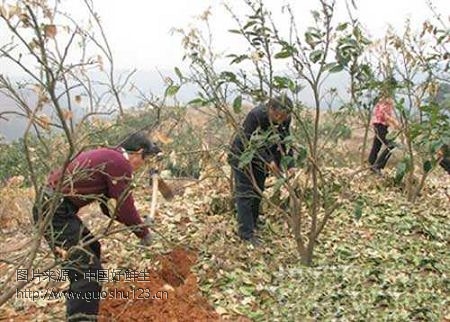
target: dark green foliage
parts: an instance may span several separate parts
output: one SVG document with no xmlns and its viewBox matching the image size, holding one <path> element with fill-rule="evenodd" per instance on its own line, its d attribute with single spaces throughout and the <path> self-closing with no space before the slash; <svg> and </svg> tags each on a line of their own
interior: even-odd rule
<svg viewBox="0 0 450 322">
<path fill-rule="evenodd" d="M 14 176 L 23 175 L 27 172 L 27 167 L 23 152 L 24 151 L 23 140 L 19 140 L 9 144 L 4 143 L 0 144 L 0 181 L 3 181 L 9 178 Z"/>
</svg>

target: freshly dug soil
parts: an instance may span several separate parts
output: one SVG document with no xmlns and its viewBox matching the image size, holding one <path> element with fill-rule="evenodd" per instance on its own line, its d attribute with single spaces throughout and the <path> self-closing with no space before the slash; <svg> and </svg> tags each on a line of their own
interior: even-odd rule
<svg viewBox="0 0 450 322">
<path fill-rule="evenodd" d="M 182 248 L 177 248 L 161 258 L 161 271 L 149 270 L 148 276 L 142 281 L 126 282 L 122 280 L 118 282 L 108 283 L 104 287 L 107 291 L 119 295 L 114 298 L 109 298 L 101 301 L 99 316 L 99 322 L 114 321 L 153 321 L 157 322 L 178 321 L 220 321 L 219 316 L 199 291 L 196 276 L 190 271 L 191 267 L 196 261 L 196 254 Z"/>
</svg>

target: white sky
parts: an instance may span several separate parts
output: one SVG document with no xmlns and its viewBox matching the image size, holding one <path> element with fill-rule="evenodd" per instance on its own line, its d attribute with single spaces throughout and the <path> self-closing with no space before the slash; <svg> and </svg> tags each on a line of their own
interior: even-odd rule
<svg viewBox="0 0 450 322">
<path fill-rule="evenodd" d="M 123 70 L 137 69 L 138 71 L 173 70 L 173 66 L 181 66 L 183 53 L 180 35 L 170 35 L 171 28 L 186 28 L 191 23 L 195 22 L 195 18 L 211 6 L 212 13 L 211 22 L 214 34 L 214 45 L 218 50 L 228 52 L 241 52 L 246 49 L 242 40 L 238 36 L 227 31 L 237 27 L 224 7 L 222 2 L 227 1 L 235 10 L 236 14 L 242 15 L 248 12 L 243 0 L 128 0 L 124 1 L 114 0 L 92 0 L 96 10 L 102 19 L 102 23 L 113 52 L 116 68 Z M 355 0 L 358 9 L 354 13 L 368 30 L 372 36 L 378 37 L 384 35 L 389 23 L 397 30 L 402 30 L 406 18 L 410 18 L 418 29 L 425 19 L 431 17 L 432 13 L 426 4 L 427 0 Z M 310 25 L 311 17 L 310 10 L 319 8 L 319 0 L 264 0 L 266 6 L 273 12 L 277 27 L 282 28 L 285 17 L 287 22 L 287 16 L 281 13 L 281 6 L 286 3 L 291 3 L 296 14 L 297 24 L 300 28 Z M 62 5 L 81 25 L 86 14 L 82 0 L 63 0 Z M 450 12 L 450 0 L 431 0 L 439 13 L 444 16 L 448 23 Z M 343 21 L 347 19 L 345 0 L 337 0 L 335 22 Z M 2 66 L 0 72 L 13 72 L 13 66 Z M 4 40 L 6 35 L 0 30 L 0 40 Z"/>
<path fill-rule="evenodd" d="M 212 8 L 212 24 L 217 48 L 231 51 L 236 44 L 237 35 L 228 34 L 227 30 L 233 29 L 235 25 L 224 8 L 222 0 L 158 0 L 154 1 L 134 0 L 121 1 L 107 0 L 93 0 L 96 10 L 102 18 L 103 24 L 109 39 L 118 67 L 125 69 L 137 68 L 139 70 L 150 70 L 170 68 L 180 64 L 183 53 L 180 43 L 180 36 L 170 35 L 169 31 L 174 27 L 185 27 L 208 7 Z M 358 8 L 356 15 L 374 37 L 383 35 L 389 23 L 398 30 L 402 30 L 405 19 L 410 18 L 419 27 L 421 22 L 432 15 L 426 4 L 426 0 L 356 0 Z M 319 0 L 293 0 L 294 8 L 297 15 L 297 24 L 302 27 L 310 18 L 310 10 L 318 8 Z M 448 19 L 450 12 L 450 0 L 433 0 L 438 12 Z M 266 5 L 272 10 L 278 22 L 281 16 L 281 6 L 286 0 L 265 0 Z M 341 21 L 346 17 L 345 0 L 337 0 L 338 15 L 336 21 Z M 227 1 L 239 12 L 247 12 L 242 10 L 245 6 L 242 0 L 231 0 Z M 70 4 L 74 5 L 76 1 L 70 0 Z M 73 9 L 74 15 L 78 9 Z"/>
<path fill-rule="evenodd" d="M 170 36 L 171 28 L 185 28 L 194 21 L 194 17 L 199 15 L 210 6 L 212 10 L 211 22 L 214 34 L 215 47 L 222 51 L 231 52 L 240 52 L 244 49 L 242 40 L 236 34 L 230 34 L 227 30 L 237 28 L 228 12 L 223 8 L 223 0 L 131 0 L 124 1 L 116 0 L 92 0 L 96 10 L 101 17 L 104 29 L 113 51 L 116 67 L 121 70 L 136 69 L 140 72 L 144 72 L 143 83 L 153 88 L 157 82 L 159 91 L 163 91 L 163 85 L 156 70 L 166 71 L 173 70 L 173 66 L 182 66 L 183 51 L 181 47 L 181 39 L 179 35 Z M 398 31 L 401 31 L 406 18 L 410 18 L 418 29 L 425 19 L 433 16 L 426 4 L 426 0 L 356 0 L 358 9 L 355 14 L 371 34 L 375 37 L 383 36 L 389 23 Z M 265 0 L 265 4 L 273 13 L 278 27 L 282 29 L 283 22 L 281 8 L 284 3 L 289 2 L 293 4 L 298 26 L 303 27 L 310 25 L 311 16 L 310 10 L 319 8 L 319 0 Z M 62 0 L 62 4 L 81 25 L 85 17 L 82 0 Z M 449 25 L 450 0 L 432 0 L 438 12 L 443 15 Z M 335 18 L 337 22 L 346 20 L 345 0 L 336 0 L 338 13 Z M 247 12 L 243 0 L 227 0 L 238 14 L 242 15 Z M 0 64 L 0 73 L 4 73 L 9 76 L 14 76 L 17 68 L 4 64 Z M 0 45 L 10 38 L 0 24 Z M 16 0 L 6 0 L 7 4 Z"/>
</svg>

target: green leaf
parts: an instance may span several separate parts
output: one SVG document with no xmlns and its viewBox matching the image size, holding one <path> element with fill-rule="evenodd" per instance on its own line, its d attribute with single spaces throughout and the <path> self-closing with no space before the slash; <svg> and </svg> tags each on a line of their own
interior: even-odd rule
<svg viewBox="0 0 450 322">
<path fill-rule="evenodd" d="M 344 68 L 344 66 L 339 64 L 336 64 L 335 66 L 329 69 L 329 72 L 332 73 L 336 73 L 342 71 Z"/>
<path fill-rule="evenodd" d="M 170 86 L 166 88 L 165 94 L 168 98 L 169 97 L 176 95 L 180 88 L 180 86 L 178 85 L 170 85 Z"/>
<path fill-rule="evenodd" d="M 296 163 L 299 165 L 304 165 L 305 161 L 307 160 L 308 152 L 307 148 L 304 146 L 300 146 L 296 148 L 297 152 L 297 158 Z"/>
<path fill-rule="evenodd" d="M 234 59 L 229 63 L 232 64 L 238 64 L 243 61 L 250 58 L 249 57 L 248 55 L 240 55 L 238 56 L 234 55 Z"/>
<path fill-rule="evenodd" d="M 347 22 L 345 23 L 341 23 L 337 26 L 336 30 L 338 31 L 342 31 L 346 29 L 347 28 L 349 24 Z"/>
<path fill-rule="evenodd" d="M 241 155 L 239 158 L 239 168 L 242 168 L 250 163 L 253 159 L 255 152 L 253 149 L 246 149 Z"/>
<path fill-rule="evenodd" d="M 337 65 L 339 64 L 334 62 L 332 63 L 328 63 L 324 65 L 323 70 L 326 71 L 331 69 Z"/>
<path fill-rule="evenodd" d="M 287 58 L 292 56 L 292 52 L 291 51 L 287 51 L 283 50 L 283 51 L 276 53 L 274 57 L 277 59 L 282 59 Z"/>
<path fill-rule="evenodd" d="M 239 30 L 234 29 L 230 29 L 229 31 L 228 29 L 228 32 L 237 34 L 241 34 L 241 31 Z"/>
<path fill-rule="evenodd" d="M 430 160 L 428 160 L 424 162 L 423 165 L 423 171 L 426 173 L 430 172 L 432 169 L 432 164 Z"/>
<path fill-rule="evenodd" d="M 295 82 L 291 80 L 288 85 L 290 91 L 292 91 L 294 93 L 299 93 L 302 88 L 302 86 L 295 83 Z"/>
<path fill-rule="evenodd" d="M 276 191 L 280 190 L 283 185 L 284 185 L 285 181 L 285 179 L 281 177 L 276 180 L 274 186 L 273 184 L 273 189 Z"/>
<path fill-rule="evenodd" d="M 321 50 L 315 50 L 311 52 L 309 56 L 310 60 L 314 63 L 317 63 L 323 56 L 323 51 Z"/>
<path fill-rule="evenodd" d="M 183 77 L 183 76 L 179 68 L 177 67 L 174 68 L 174 69 L 177 76 L 179 77 L 180 81 L 182 81 Z"/>
<path fill-rule="evenodd" d="M 192 100 L 187 103 L 189 105 L 196 105 L 205 106 L 208 102 L 205 100 L 201 98 L 196 98 Z"/>
<path fill-rule="evenodd" d="M 290 78 L 281 76 L 274 76 L 274 80 L 273 82 L 275 87 L 280 88 L 278 89 L 293 88 L 295 87 L 295 84 Z"/>
<path fill-rule="evenodd" d="M 309 27 L 305 33 L 305 41 L 313 48 L 318 44 L 322 42 L 324 42 L 323 41 L 320 30 L 316 28 L 310 27 Z"/>
<path fill-rule="evenodd" d="M 362 217 L 364 202 L 362 198 L 358 198 L 355 203 L 354 205 L 354 209 L 353 214 L 356 221 L 357 219 L 357 221 Z"/>
<path fill-rule="evenodd" d="M 226 80 L 227 81 L 232 82 L 236 82 L 237 79 L 235 74 L 232 72 L 227 71 L 223 71 L 220 75 L 220 77 Z"/>
<path fill-rule="evenodd" d="M 285 157 L 284 155 L 281 159 L 280 165 L 283 170 L 286 169 L 288 169 L 291 164 L 294 164 L 295 160 L 294 157 L 287 155 Z"/>
<path fill-rule="evenodd" d="M 249 21 L 243 28 L 244 30 L 249 28 L 257 23 L 257 21 L 253 20 Z"/>
<path fill-rule="evenodd" d="M 240 95 L 236 97 L 233 102 L 233 110 L 235 113 L 239 113 L 241 112 L 242 102 L 242 95 Z"/>
<path fill-rule="evenodd" d="M 396 171 L 394 181 L 397 184 L 399 184 L 403 179 L 407 171 L 407 163 L 404 161 L 401 162 L 397 164 Z"/>
</svg>

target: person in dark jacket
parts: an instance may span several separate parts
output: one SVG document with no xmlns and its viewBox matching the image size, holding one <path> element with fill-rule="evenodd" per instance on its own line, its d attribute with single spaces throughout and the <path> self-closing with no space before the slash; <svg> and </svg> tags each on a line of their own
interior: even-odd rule
<svg viewBox="0 0 450 322">
<path fill-rule="evenodd" d="M 62 257 L 62 265 L 70 281 L 70 285 L 67 295 L 66 310 L 68 321 L 95 321 L 98 313 L 101 286 L 96 278 L 90 278 L 97 275 L 102 268 L 100 260 L 101 249 L 99 241 L 91 233 L 77 215 L 78 209 L 95 201 L 99 201 L 102 212 L 106 215 L 130 227 L 143 245 L 150 245 L 151 239 L 149 230 L 144 224 L 135 207 L 133 197 L 131 192 L 133 172 L 142 167 L 146 159 L 159 153 L 160 149 L 155 145 L 142 133 L 137 133 L 128 137 L 119 148 L 98 148 L 80 153 L 70 162 L 64 172 L 60 169 L 50 173 L 47 182 L 33 208 L 33 217 L 38 228 L 44 235 L 51 248 L 58 257 Z M 107 199 L 116 199 L 115 212 L 111 214 L 106 204 Z M 49 206 L 56 202 L 54 207 Z"/>
<path fill-rule="evenodd" d="M 439 165 L 449 174 L 450 174 L 450 149 L 448 144 L 443 144 L 438 150 L 436 154 L 436 157 Z"/>
<path fill-rule="evenodd" d="M 262 194 L 265 187 L 265 182 L 269 169 L 276 175 L 281 175 L 280 163 L 283 155 L 292 155 L 292 151 L 286 151 L 286 147 L 283 141 L 289 134 L 289 129 L 291 120 L 290 113 L 293 107 L 292 102 L 285 94 L 271 99 L 266 103 L 253 108 L 246 117 L 241 128 L 235 135 L 231 145 L 229 160 L 234 176 L 234 197 L 237 210 L 238 232 L 240 238 L 257 246 L 260 242 L 254 233 L 258 219 Z M 246 158 L 251 158 L 251 162 L 244 162 Z"/>
</svg>

